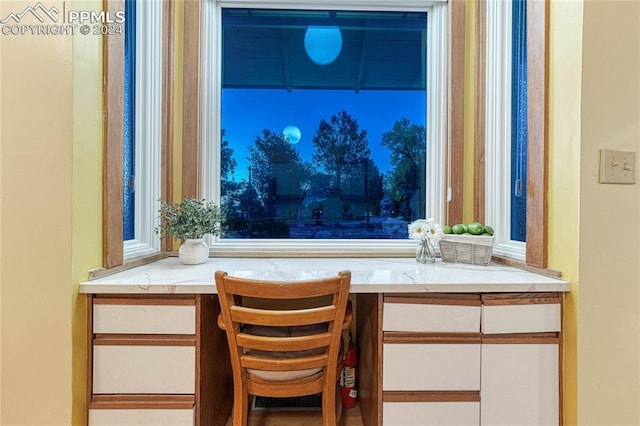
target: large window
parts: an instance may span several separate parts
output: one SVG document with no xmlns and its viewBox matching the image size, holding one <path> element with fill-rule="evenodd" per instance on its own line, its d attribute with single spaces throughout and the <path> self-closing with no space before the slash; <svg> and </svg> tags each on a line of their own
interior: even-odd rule
<svg viewBox="0 0 640 426">
<path fill-rule="evenodd" d="M 203 186 L 206 197 L 219 201 L 228 212 L 230 231 L 216 246 L 239 246 L 251 239 L 252 244 L 268 243 L 273 249 L 275 240 L 289 245 L 311 240 L 335 247 L 333 240 L 350 240 L 353 247 L 370 249 L 369 239 L 386 240 L 386 247 L 407 241 L 407 223 L 418 218 L 433 217 L 443 222 L 443 154 L 446 143 L 446 80 L 447 58 L 446 5 L 425 6 L 425 2 L 398 2 L 391 11 L 383 2 L 368 2 L 368 10 L 343 1 L 340 9 L 304 9 L 305 1 L 289 5 L 262 1 L 260 7 L 245 8 L 242 2 L 205 2 L 203 133 Z"/>
</svg>

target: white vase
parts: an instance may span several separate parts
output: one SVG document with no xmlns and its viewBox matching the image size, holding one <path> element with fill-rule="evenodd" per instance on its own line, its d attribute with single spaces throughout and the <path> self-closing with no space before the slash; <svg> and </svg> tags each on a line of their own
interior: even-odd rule
<svg viewBox="0 0 640 426">
<path fill-rule="evenodd" d="M 202 238 L 197 239 L 186 239 L 184 243 L 180 247 L 178 252 L 180 261 L 184 264 L 190 265 L 199 264 L 206 262 L 209 256 L 209 248 Z"/>
</svg>

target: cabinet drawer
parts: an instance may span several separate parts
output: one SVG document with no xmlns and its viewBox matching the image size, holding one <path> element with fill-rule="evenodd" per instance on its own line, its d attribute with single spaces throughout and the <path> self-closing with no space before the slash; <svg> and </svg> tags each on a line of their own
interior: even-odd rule
<svg viewBox="0 0 640 426">
<path fill-rule="evenodd" d="M 193 394 L 195 390 L 195 346 L 163 346 L 143 345 L 139 346 L 121 345 L 94 345 L 93 350 L 94 359 L 93 372 L 93 394 Z"/>
<path fill-rule="evenodd" d="M 482 333 L 489 334 L 520 333 L 551 332 L 559 332 L 561 329 L 561 304 L 547 304 L 511 305 L 491 305 L 482 307 Z"/>
<path fill-rule="evenodd" d="M 382 424 L 386 426 L 392 426 L 396 425 L 409 426 L 413 425 L 418 426 L 455 426 L 478 426 L 480 417 L 480 406 L 479 402 L 385 402 L 383 405 L 383 420 Z"/>
<path fill-rule="evenodd" d="M 88 422 L 89 426 L 130 426 L 134 425 L 139 426 L 193 426 L 195 423 L 194 409 L 90 409 Z"/>
<path fill-rule="evenodd" d="M 480 343 L 446 344 L 402 344 L 384 344 L 383 351 L 383 390 L 480 390 Z"/>
<path fill-rule="evenodd" d="M 386 297 L 384 302 L 383 331 L 432 332 L 479 332 L 481 312 L 480 300 L 460 300 L 459 304 L 435 303 L 439 300 L 400 298 L 402 297 Z M 464 302 L 469 304 L 461 304 Z"/>
<path fill-rule="evenodd" d="M 115 333 L 124 334 L 195 334 L 196 316 L 196 308 L 193 300 L 185 299 L 168 300 L 148 299 L 136 299 L 127 303 L 118 303 L 118 299 L 95 299 L 93 307 L 93 332 L 97 334 Z"/>
</svg>

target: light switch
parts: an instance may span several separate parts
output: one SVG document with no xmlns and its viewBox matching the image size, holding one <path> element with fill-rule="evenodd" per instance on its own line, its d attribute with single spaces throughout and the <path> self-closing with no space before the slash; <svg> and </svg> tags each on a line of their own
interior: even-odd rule
<svg viewBox="0 0 640 426">
<path fill-rule="evenodd" d="M 636 152 L 628 150 L 613 150 L 605 149 L 600 151 L 600 169 L 599 182 L 610 184 L 635 184 L 635 160 Z"/>
</svg>

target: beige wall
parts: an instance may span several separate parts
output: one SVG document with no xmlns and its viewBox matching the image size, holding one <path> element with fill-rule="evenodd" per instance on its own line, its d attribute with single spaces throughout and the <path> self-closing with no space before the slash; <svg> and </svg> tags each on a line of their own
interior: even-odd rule
<svg viewBox="0 0 640 426">
<path fill-rule="evenodd" d="M 562 271 L 562 277 L 571 283 L 573 291 L 565 297 L 563 352 L 564 356 L 563 373 L 564 392 L 563 397 L 563 412 L 565 424 L 577 424 L 577 374 L 576 370 L 577 350 L 576 325 L 577 315 L 576 296 L 578 291 L 577 274 L 579 211 L 580 147 L 582 48 L 582 25 L 583 3 L 576 1 L 554 1 L 550 5 L 549 36 L 550 40 L 549 53 L 549 145 L 548 167 L 549 171 L 548 212 L 549 240 L 548 255 L 550 268 Z"/>
<path fill-rule="evenodd" d="M 581 425 L 640 425 L 640 325 L 639 262 L 640 224 L 639 185 L 604 185 L 598 183 L 599 149 L 614 148 L 640 151 L 640 1 L 585 1 L 584 18 L 580 176 L 579 289 L 577 306 L 578 356 L 577 363 L 578 385 L 578 420 Z"/>
<path fill-rule="evenodd" d="M 102 265 L 102 157 L 102 41 L 101 37 L 78 34 L 73 37 L 73 161 L 72 206 L 73 225 L 72 230 L 72 280 L 73 284 L 72 315 L 72 334 L 73 350 L 72 355 L 73 377 L 73 423 L 79 425 L 85 423 L 86 409 L 86 370 L 87 336 L 86 296 L 77 294 L 78 283 L 86 280 L 89 269 Z M 75 0 L 72 7 L 76 10 L 100 10 L 102 5 L 101 0 Z"/>
<path fill-rule="evenodd" d="M 0 420 L 1 425 L 62 425 L 70 423 L 72 399 L 71 323 L 73 292 L 71 272 L 72 254 L 71 244 L 72 120 L 72 44 L 69 36 L 26 36 L 0 36 L 1 75 L 0 79 L 1 103 L 0 157 L 2 213 L 0 225 L 2 260 L 0 268 L 1 292 L 0 313 L 2 320 L 1 374 L 0 389 L 2 402 Z M 11 12 L 19 12 L 33 2 L 1 1 L 0 16 L 4 17 Z"/>
</svg>

